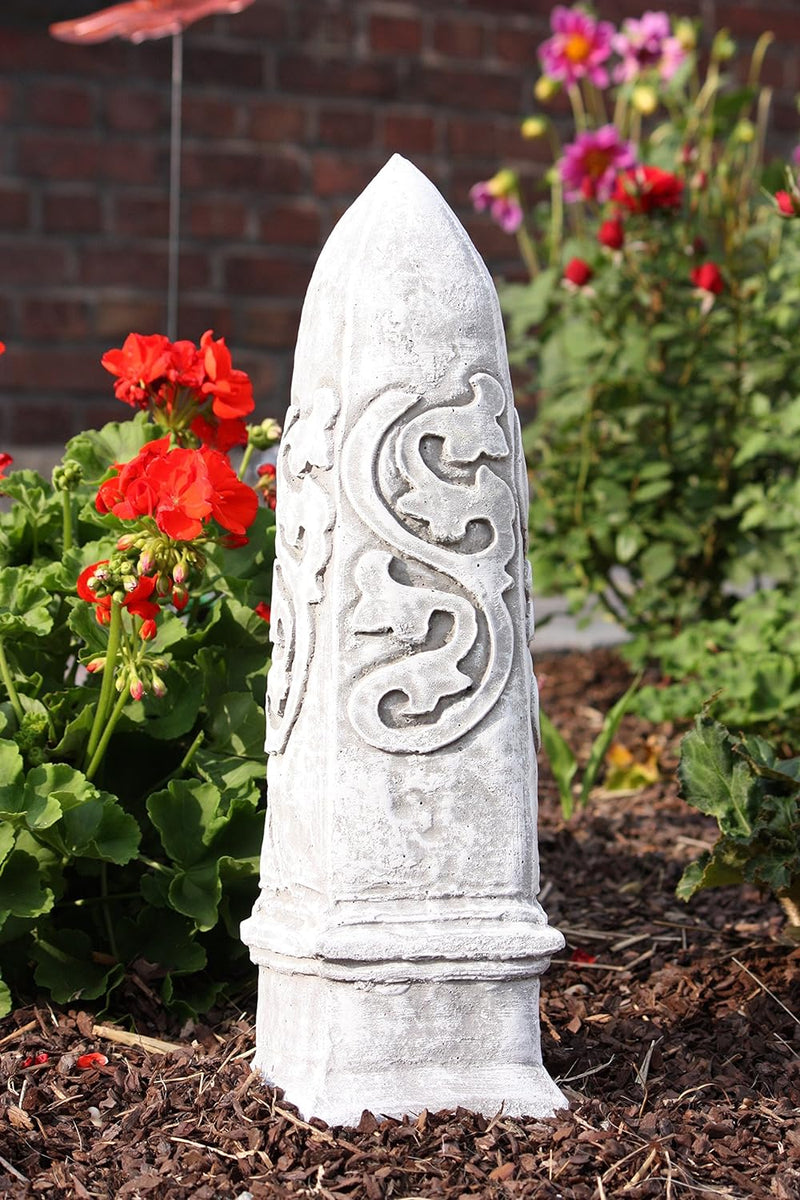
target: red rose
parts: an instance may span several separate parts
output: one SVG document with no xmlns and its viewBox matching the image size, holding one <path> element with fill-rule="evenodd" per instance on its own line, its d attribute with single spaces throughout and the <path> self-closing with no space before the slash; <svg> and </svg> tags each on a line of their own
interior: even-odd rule
<svg viewBox="0 0 800 1200">
<path fill-rule="evenodd" d="M 718 295 L 724 290 L 724 281 L 718 266 L 712 262 L 708 262 L 692 269 L 690 273 L 691 281 L 700 289 L 711 294 Z"/>
<path fill-rule="evenodd" d="M 680 204 L 683 190 L 683 181 L 677 176 L 654 166 L 637 166 L 618 174 L 612 199 L 622 207 L 632 212 L 647 214 L 659 209 L 677 208 Z"/>
<path fill-rule="evenodd" d="M 585 260 L 575 257 L 566 266 L 564 270 L 564 279 L 579 288 L 585 286 L 593 276 L 594 272 L 590 266 Z"/>
<path fill-rule="evenodd" d="M 597 237 L 600 244 L 608 248 L 615 250 L 620 249 L 624 243 L 624 228 L 623 223 L 619 217 L 615 217 L 604 221 L 600 226 Z"/>
</svg>

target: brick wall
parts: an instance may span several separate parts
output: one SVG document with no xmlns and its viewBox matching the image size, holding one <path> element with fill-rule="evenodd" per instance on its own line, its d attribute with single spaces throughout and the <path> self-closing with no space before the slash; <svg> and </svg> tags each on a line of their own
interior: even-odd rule
<svg viewBox="0 0 800 1200">
<path fill-rule="evenodd" d="M 285 406 L 300 304 L 319 248 L 339 215 L 394 150 L 408 156 L 435 181 L 462 218 L 494 272 L 517 271 L 514 242 L 469 209 L 468 187 L 508 162 L 531 184 L 544 171 L 544 148 L 522 140 L 517 131 L 537 75 L 535 48 L 547 34 L 550 3 L 534 0 L 258 0 L 239 16 L 205 20 L 186 33 L 180 335 L 197 339 L 208 326 L 228 338 L 236 359 L 253 376 L 260 415 L 281 415 Z M 73 47 L 50 39 L 42 19 L 0 16 L 0 336 L 9 346 L 0 364 L 0 446 L 62 441 L 81 427 L 121 416 L 98 357 L 132 330 L 146 333 L 165 329 L 170 42 Z M 746 47 L 768 26 L 780 36 L 767 58 L 766 79 L 777 89 L 773 124 L 781 150 L 796 144 L 800 123 L 792 97 L 799 85 L 800 10 L 795 0 L 685 0 L 670 9 L 704 17 L 708 25 L 727 25 Z M 597 0 L 601 15 L 615 21 L 649 7 L 631 0 Z"/>
</svg>

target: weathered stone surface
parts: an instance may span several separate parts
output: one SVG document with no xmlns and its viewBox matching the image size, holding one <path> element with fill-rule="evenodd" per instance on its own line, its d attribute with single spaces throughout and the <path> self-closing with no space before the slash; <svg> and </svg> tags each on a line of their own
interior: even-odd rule
<svg viewBox="0 0 800 1200">
<path fill-rule="evenodd" d="M 545 1114 L 564 1102 L 541 1064 L 538 1015 L 539 976 L 563 941 L 537 904 L 535 685 L 528 645 L 533 621 L 526 559 L 527 483 L 496 295 L 490 277 L 459 222 L 428 179 L 396 155 L 341 219 L 321 255 L 304 304 L 289 411 L 278 466 L 278 551 L 272 602 L 274 653 L 268 684 L 269 813 L 262 856 L 261 895 L 242 931 L 260 976 L 255 1067 L 303 1111 L 335 1123 L 355 1123 L 364 1108 L 389 1115 L 462 1106 L 489 1113 Z"/>
</svg>

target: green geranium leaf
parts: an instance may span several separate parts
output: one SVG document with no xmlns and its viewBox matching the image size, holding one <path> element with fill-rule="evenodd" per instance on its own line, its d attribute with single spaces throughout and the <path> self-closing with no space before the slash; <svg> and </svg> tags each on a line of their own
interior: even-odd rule
<svg viewBox="0 0 800 1200">
<path fill-rule="evenodd" d="M 165 850 L 170 857 L 182 866 L 189 867 L 201 861 L 206 855 L 208 847 L 218 827 L 225 819 L 220 813 L 221 793 L 212 784 L 192 781 L 173 780 L 166 790 L 151 795 L 147 802 L 147 809 L 153 823 L 158 830 Z"/>
<path fill-rule="evenodd" d="M 169 887 L 169 899 L 171 904 L 177 911 L 193 918 L 201 931 L 213 929 L 217 921 L 217 908 L 221 895 L 221 884 L 219 874 L 219 864 L 216 858 L 195 864 L 183 870 L 177 871 Z"/>
<path fill-rule="evenodd" d="M 83 467 L 85 479 L 98 484 L 116 462 L 125 463 L 131 460 L 147 442 L 154 440 L 163 435 L 164 431 L 149 421 L 145 413 L 139 412 L 130 419 L 120 422 L 111 422 L 99 430 L 87 430 L 72 438 L 67 444 L 63 462 L 77 462 Z"/>
<path fill-rule="evenodd" d="M 212 712 L 211 746 L 222 754 L 233 754 L 263 761 L 265 730 L 263 709 L 248 695 L 241 692 L 232 692 L 220 697 Z"/>
<path fill-rule="evenodd" d="M 0 977 L 0 1018 L 9 1014 L 12 1010 L 12 999 L 10 989 Z"/>
<path fill-rule="evenodd" d="M 202 946 L 192 940 L 195 930 L 193 922 L 178 911 L 144 908 L 135 922 L 127 921 L 121 923 L 117 933 L 118 943 L 127 960 L 140 958 L 173 972 L 190 973 L 202 970 L 206 964 L 206 954 Z"/>
<path fill-rule="evenodd" d="M 84 803 L 96 795 L 96 790 L 81 772 L 63 763 L 46 763 L 29 771 L 25 784 L 24 804 L 29 828 L 41 831 L 48 829 L 58 821 L 64 810 Z"/>
<path fill-rule="evenodd" d="M 741 865 L 737 863 L 736 857 L 732 854 L 727 862 L 726 856 L 715 847 L 713 852 L 705 852 L 700 858 L 685 869 L 676 889 L 677 898 L 687 901 L 699 891 L 703 889 L 741 884 L 744 878 Z"/>
<path fill-rule="evenodd" d="M 14 846 L 16 841 L 16 837 L 14 829 L 7 821 L 0 822 L 0 866 L 1 868 Z"/>
<path fill-rule="evenodd" d="M 8 819 L 24 811 L 25 800 L 24 795 L 23 759 L 16 743 L 3 738 L 0 742 L 0 819 Z"/>
<path fill-rule="evenodd" d="M 241 796 L 257 803 L 260 795 L 260 788 L 265 778 L 266 767 L 263 757 L 259 759 L 247 759 L 236 756 L 226 756 L 202 749 L 195 754 L 193 765 L 202 777 L 212 783 L 226 796 Z"/>
<path fill-rule="evenodd" d="M 45 589 L 30 581 L 28 569 L 21 567 L 5 567 L 0 572 L 0 637 L 9 638 L 31 635 L 38 637 L 46 636 L 51 630 L 53 622 L 49 607 L 51 597 Z"/>
<path fill-rule="evenodd" d="M 54 892 L 45 885 L 39 873 L 39 864 L 35 858 L 21 850 L 14 850 L 6 859 L 0 871 L 0 911 L 5 911 L 19 917 L 37 917 L 51 910 L 54 901 Z"/>
<path fill-rule="evenodd" d="M 160 698 L 148 693 L 141 703 L 129 706 L 125 713 L 125 722 L 119 728 L 139 729 L 148 736 L 161 740 L 174 740 L 190 732 L 194 726 L 203 703 L 203 681 L 201 668 L 188 663 L 174 663 L 165 674 L 164 680 L 167 690 L 166 695 Z"/>
<path fill-rule="evenodd" d="M 68 1003 L 78 999 L 91 1000 L 105 994 L 120 981 L 125 972 L 122 964 L 111 967 L 96 962 L 93 957 L 93 947 L 90 939 L 83 931 L 70 929 L 56 931 L 49 928 L 41 933 L 36 933 L 31 953 L 36 965 L 34 977 L 39 986 L 48 988 L 56 1003 Z"/>
</svg>

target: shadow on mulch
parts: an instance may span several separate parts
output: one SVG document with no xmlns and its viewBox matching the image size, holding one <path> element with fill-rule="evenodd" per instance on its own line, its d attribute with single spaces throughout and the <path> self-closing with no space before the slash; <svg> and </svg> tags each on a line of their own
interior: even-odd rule
<svg viewBox="0 0 800 1200">
<path fill-rule="evenodd" d="M 680 802 L 671 775 L 676 731 L 664 728 L 664 781 L 632 796 L 597 793 L 589 809 L 565 825 L 545 763 L 540 788 L 540 842 L 544 905 L 569 942 L 543 980 L 542 1035 L 545 1062 L 570 1100 L 570 1108 L 545 1121 L 446 1112 L 382 1121 L 365 1112 L 358 1129 L 329 1129 L 320 1121 L 304 1122 L 280 1092 L 262 1086 L 248 1069 L 254 1041 L 252 1008 L 219 1014 L 207 1024 L 171 1029 L 161 1012 L 141 1012 L 139 1030 L 173 1041 L 171 1053 L 110 1041 L 87 1011 L 54 1011 L 42 1003 L 0 1021 L 0 1196 L 25 1197 L 216 1200 L 303 1196 L 327 1198 L 522 1197 L 571 1200 L 657 1197 L 800 1198 L 800 948 L 782 942 L 779 906 L 748 888 L 705 894 L 687 908 L 674 899 L 674 886 L 685 864 L 713 839 L 715 825 Z M 626 670 L 609 652 L 548 657 L 537 664 L 549 715 L 584 756 L 602 713 L 626 685 Z M 620 738 L 632 749 L 651 729 L 627 717 Z M 91 1049 L 108 1055 L 108 1065 L 79 1071 L 75 1059 Z M 36 1053 L 49 1055 L 46 1063 L 21 1065 Z"/>
</svg>

